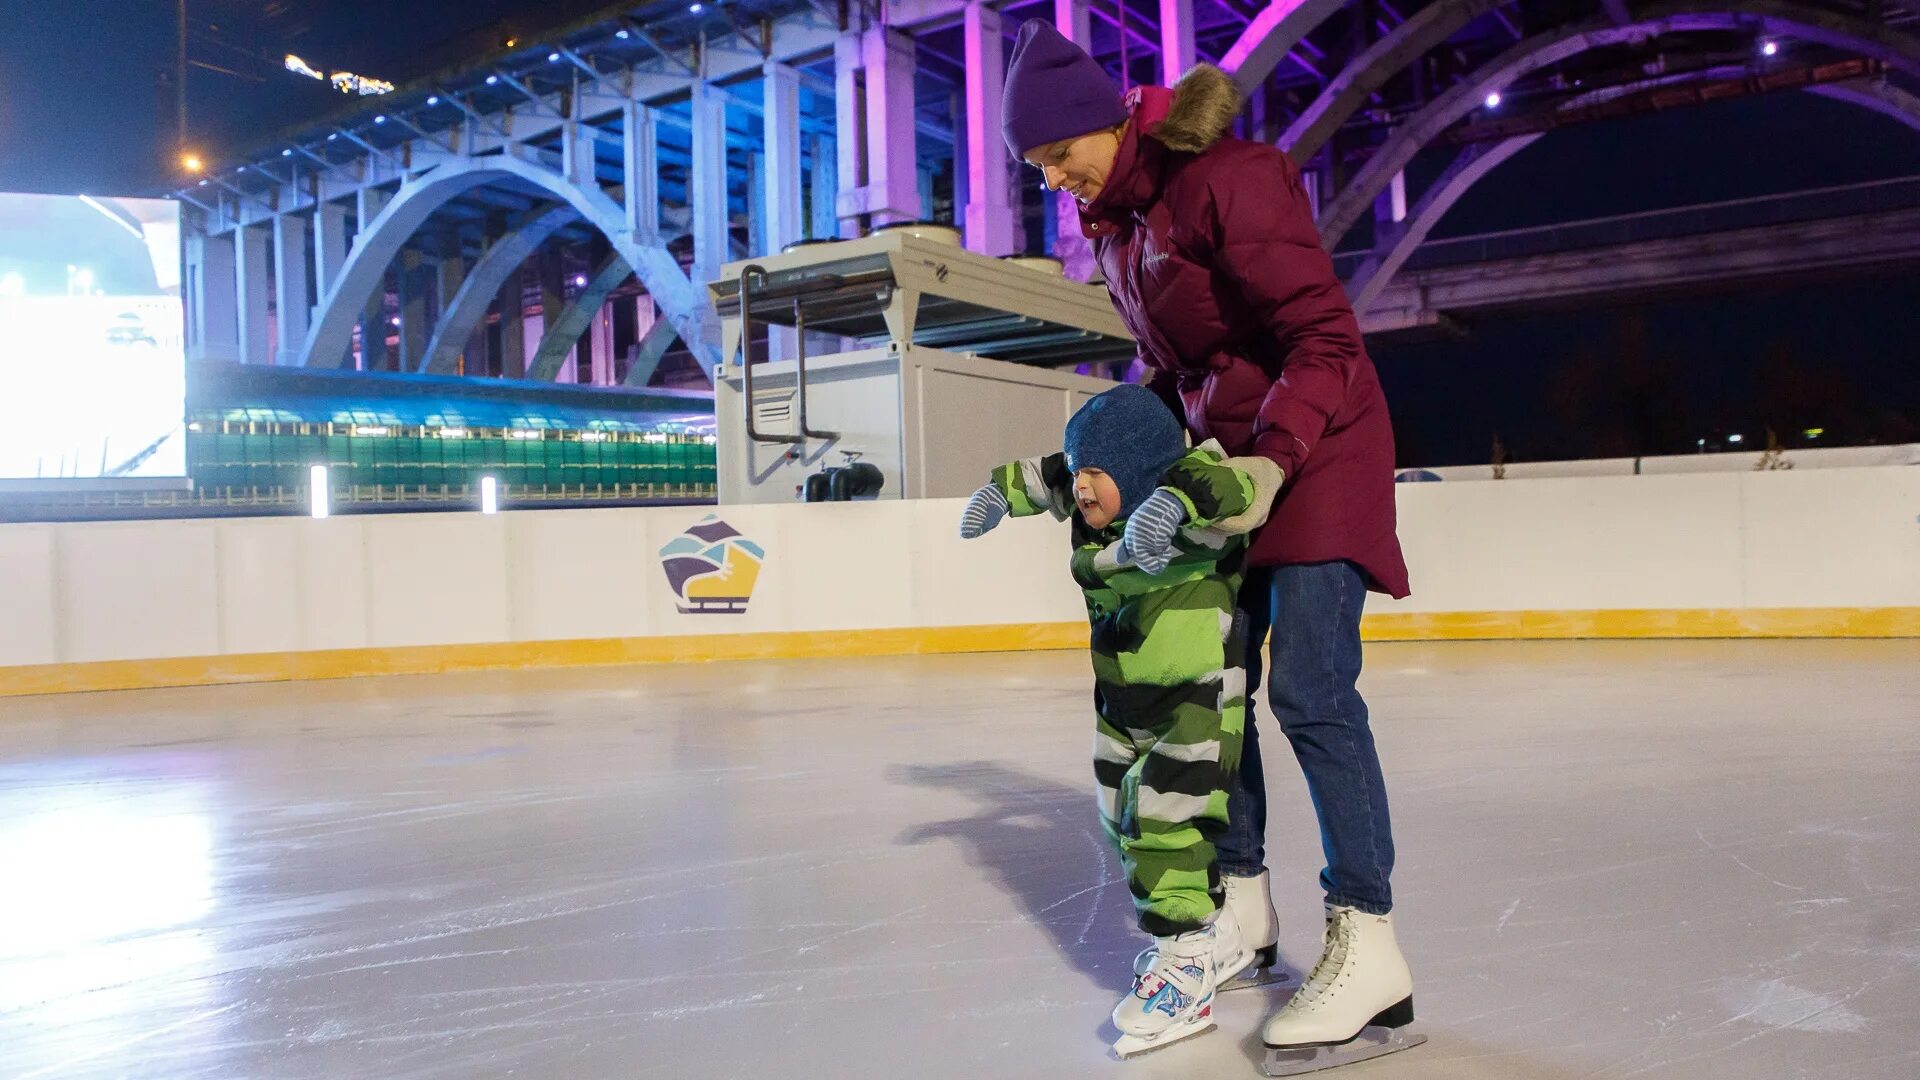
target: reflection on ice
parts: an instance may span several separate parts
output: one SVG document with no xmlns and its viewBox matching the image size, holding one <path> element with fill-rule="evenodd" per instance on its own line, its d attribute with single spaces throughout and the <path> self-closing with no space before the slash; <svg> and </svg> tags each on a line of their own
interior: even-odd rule
<svg viewBox="0 0 1920 1080">
<path fill-rule="evenodd" d="M 42 810 L 24 807 L 0 816 L 0 862 L 6 883 L 0 887 L 0 1013 L 34 1004 L 52 1006 L 61 1022 L 106 1018 L 128 1003 L 120 993 L 89 994 L 114 988 L 130 992 L 146 979 L 192 967 L 210 955 L 196 925 L 214 906 L 211 825 L 192 794 L 175 792 L 153 797 L 129 797 L 125 788 L 115 787 L 102 801 L 72 803 Z"/>
</svg>

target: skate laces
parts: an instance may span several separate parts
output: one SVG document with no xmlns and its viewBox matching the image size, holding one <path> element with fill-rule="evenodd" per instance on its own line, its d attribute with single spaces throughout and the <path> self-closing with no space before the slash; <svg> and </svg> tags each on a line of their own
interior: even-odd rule
<svg viewBox="0 0 1920 1080">
<path fill-rule="evenodd" d="M 1310 1007 L 1316 999 L 1325 993 L 1337 979 L 1349 957 L 1354 936 L 1351 918 L 1344 913 L 1331 916 L 1327 922 L 1327 944 L 1322 957 L 1299 990 L 1295 994 L 1288 1007 Z"/>
</svg>

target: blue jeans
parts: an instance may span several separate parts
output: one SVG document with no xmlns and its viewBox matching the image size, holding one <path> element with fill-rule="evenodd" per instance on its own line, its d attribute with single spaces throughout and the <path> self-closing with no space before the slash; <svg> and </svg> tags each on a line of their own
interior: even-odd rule
<svg viewBox="0 0 1920 1080">
<path fill-rule="evenodd" d="M 1366 593 L 1365 576 L 1350 562 L 1249 568 L 1239 597 L 1247 628 L 1247 707 L 1241 768 L 1229 781 L 1229 825 L 1217 848 L 1221 873 L 1250 877 L 1265 865 L 1266 792 L 1255 718 L 1263 663 L 1262 644 L 1272 629 L 1268 687 L 1269 704 L 1303 771 L 1318 820 L 1327 864 L 1320 875 L 1327 902 L 1385 915 L 1393 907 L 1389 881 L 1394 859 L 1388 803 L 1365 703 L 1355 686 L 1361 670 L 1360 617 Z"/>
</svg>

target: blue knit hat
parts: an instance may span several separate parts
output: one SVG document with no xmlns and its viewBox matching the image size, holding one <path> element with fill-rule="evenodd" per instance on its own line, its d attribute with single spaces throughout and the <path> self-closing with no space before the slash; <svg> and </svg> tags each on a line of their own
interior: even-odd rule
<svg viewBox="0 0 1920 1080">
<path fill-rule="evenodd" d="M 1129 115 L 1118 88 L 1104 70 L 1086 51 L 1062 35 L 1052 24 L 1040 19 L 1031 19 L 1020 26 L 1004 78 L 1003 101 L 1003 135 L 1016 158 L 1039 146 L 1122 125 Z"/>
<path fill-rule="evenodd" d="M 1076 412 L 1066 427 L 1064 446 L 1068 468 L 1075 472 L 1085 468 L 1098 468 L 1112 477 L 1123 500 L 1119 517 L 1128 517 L 1159 485 L 1164 472 L 1187 452 L 1182 426 L 1157 394 L 1138 384 L 1121 384 L 1092 398 Z"/>
</svg>

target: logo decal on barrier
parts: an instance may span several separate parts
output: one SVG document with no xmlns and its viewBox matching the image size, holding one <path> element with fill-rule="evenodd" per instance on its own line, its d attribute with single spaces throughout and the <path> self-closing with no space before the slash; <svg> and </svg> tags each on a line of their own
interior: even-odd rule
<svg viewBox="0 0 1920 1080">
<path fill-rule="evenodd" d="M 668 583 L 680 600 L 679 612 L 737 614 L 745 613 L 765 557 L 764 548 L 747 539 L 716 515 L 709 515 L 664 546 L 659 552 Z"/>
</svg>

